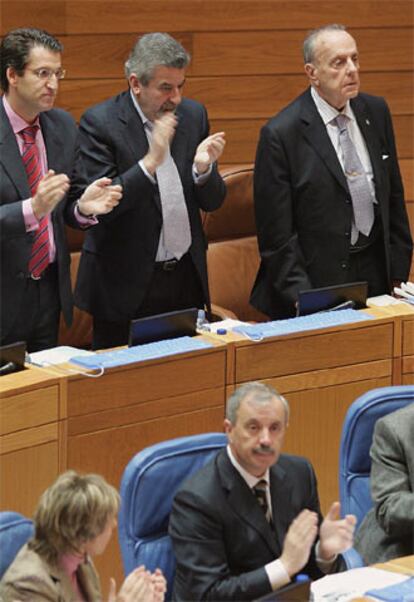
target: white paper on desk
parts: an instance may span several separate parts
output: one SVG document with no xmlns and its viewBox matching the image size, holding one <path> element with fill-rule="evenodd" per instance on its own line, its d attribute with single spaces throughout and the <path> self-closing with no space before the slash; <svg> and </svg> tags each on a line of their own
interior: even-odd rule
<svg viewBox="0 0 414 602">
<path fill-rule="evenodd" d="M 382 307 L 400 304 L 402 300 L 391 296 L 391 295 L 386 294 L 378 296 L 367 298 L 367 306 L 369 307 L 373 306 Z"/>
<path fill-rule="evenodd" d="M 83 355 L 93 355 L 93 352 L 69 346 L 59 346 L 56 347 L 36 352 L 30 354 L 30 363 L 43 367 L 69 362 L 72 357 Z"/>
<path fill-rule="evenodd" d="M 312 583 L 311 588 L 311 600 L 315 602 L 346 602 L 351 600 L 356 597 L 361 596 L 367 591 L 374 588 L 378 589 L 399 583 L 407 579 L 407 575 L 400 574 L 389 571 L 368 567 L 352 569 L 347 571 L 326 576 Z"/>
<path fill-rule="evenodd" d="M 230 332 L 234 327 L 239 326 L 248 326 L 249 323 L 241 321 L 228 318 L 217 322 L 213 322 L 208 324 L 210 332 L 216 333 L 218 329 L 225 329 Z"/>
</svg>

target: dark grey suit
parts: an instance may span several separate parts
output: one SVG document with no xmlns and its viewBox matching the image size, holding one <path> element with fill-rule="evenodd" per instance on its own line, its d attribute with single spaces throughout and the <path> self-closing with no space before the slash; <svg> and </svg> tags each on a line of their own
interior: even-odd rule
<svg viewBox="0 0 414 602">
<path fill-rule="evenodd" d="M 162 225 L 162 214 L 157 186 L 152 184 L 138 164 L 148 151 L 148 142 L 142 122 L 134 106 L 129 90 L 88 110 L 83 116 L 80 123 L 81 146 L 88 177 L 92 180 L 98 177 L 107 176 L 123 186 L 123 196 L 119 204 L 110 215 L 100 218 L 100 223 L 87 233 L 80 262 L 76 292 L 76 303 L 96 318 L 112 322 L 127 321 L 134 317 L 147 292 L 154 271 L 156 254 Z M 194 101 L 184 98 L 176 110 L 178 124 L 171 148 L 171 153 L 175 161 L 181 178 L 190 221 L 192 243 L 189 251 L 202 285 L 205 304 L 209 304 L 206 261 L 206 242 L 201 223 L 200 210 L 211 211 L 222 205 L 225 194 L 225 186 L 214 164 L 212 173 L 203 186 L 195 186 L 192 175 L 192 165 L 197 146 L 208 135 L 209 127 L 205 107 Z"/>
<path fill-rule="evenodd" d="M 26 232 L 22 209 L 22 200 L 31 197 L 26 173 L 17 142 L 1 100 L 0 101 L 0 218 L 1 240 L 1 338 L 10 337 L 12 328 L 22 303 L 28 274 L 28 265 L 34 234 Z M 40 114 L 40 125 L 46 146 L 48 167 L 58 173 L 65 173 L 71 179 L 71 186 L 67 195 L 57 206 L 52 214 L 53 229 L 56 248 L 56 260 L 58 268 L 58 291 L 61 308 L 67 324 L 71 325 L 73 303 L 70 276 L 70 259 L 64 227 L 65 223 L 76 228 L 80 228 L 74 215 L 75 202 L 81 195 L 86 184 L 79 160 L 78 132 L 73 118 L 66 112 L 57 108 Z"/>
<path fill-rule="evenodd" d="M 272 530 L 252 491 L 231 463 L 225 448 L 207 465 L 182 485 L 175 498 L 169 524 L 177 564 L 173 597 L 174 601 L 232 601 L 251 600 L 271 592 L 271 586 L 264 566 L 281 555 L 284 539 L 291 522 L 305 508 L 317 512 L 321 519 L 315 473 L 307 459 L 283 454 L 270 470 L 270 488 L 274 526 Z M 313 551 L 306 567 L 301 571 L 315 578 L 323 576 L 317 568 Z"/>
<path fill-rule="evenodd" d="M 408 406 L 392 413 L 377 421 L 370 454 L 372 459 L 371 472 L 371 490 L 374 506 L 365 517 L 356 535 L 354 547 L 358 550 L 367 564 L 384 561 L 401 556 L 414 554 L 414 402 Z"/>
<path fill-rule="evenodd" d="M 350 245 L 352 205 L 346 179 L 328 134 L 308 89 L 262 128 L 256 158 L 254 192 L 258 239 L 261 256 L 261 264 L 251 296 L 251 303 L 260 310 L 274 318 L 294 315 L 298 291 L 349 282 Z M 362 93 L 350 102 L 366 145 L 372 165 L 378 209 L 377 225 L 383 230 L 379 233 L 379 251 L 373 260 L 375 264 L 370 273 L 380 273 L 385 287 L 389 289 L 393 280 L 406 280 L 411 268 L 412 242 L 404 200 L 403 188 L 397 160 L 391 117 L 384 99 Z"/>
</svg>

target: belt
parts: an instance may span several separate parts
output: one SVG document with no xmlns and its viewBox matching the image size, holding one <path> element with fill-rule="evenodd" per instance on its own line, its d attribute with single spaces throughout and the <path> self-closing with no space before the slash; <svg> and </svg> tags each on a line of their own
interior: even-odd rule
<svg viewBox="0 0 414 602">
<path fill-rule="evenodd" d="M 155 265 L 155 269 L 165 271 L 167 272 L 174 271 L 178 265 L 179 261 L 175 258 L 172 259 L 160 262 L 156 262 Z"/>
<path fill-rule="evenodd" d="M 32 274 L 28 274 L 27 278 L 34 281 L 41 281 L 54 279 L 57 275 L 57 262 L 52 262 L 54 263 L 50 263 L 40 276 L 35 276 Z"/>
</svg>

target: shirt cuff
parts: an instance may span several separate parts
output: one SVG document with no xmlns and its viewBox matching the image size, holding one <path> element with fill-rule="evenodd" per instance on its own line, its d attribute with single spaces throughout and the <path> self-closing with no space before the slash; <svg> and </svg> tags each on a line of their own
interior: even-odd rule
<svg viewBox="0 0 414 602">
<path fill-rule="evenodd" d="M 277 559 L 265 565 L 265 570 L 266 572 L 273 591 L 280 588 L 287 584 L 291 581 L 289 576 L 281 560 Z"/>
<path fill-rule="evenodd" d="M 76 204 L 74 212 L 75 218 L 80 226 L 85 227 L 94 225 L 98 223 L 98 218 L 97 220 L 96 216 L 91 216 L 87 217 L 81 214 L 77 205 Z"/>
<path fill-rule="evenodd" d="M 146 176 L 151 182 L 151 183 L 155 185 L 156 183 L 156 179 L 149 173 L 144 164 L 142 158 L 138 163 L 138 164 Z"/>
<path fill-rule="evenodd" d="M 194 183 L 197 185 L 201 185 L 205 183 L 210 176 L 212 172 L 213 165 L 211 164 L 206 172 L 202 174 L 198 174 L 195 167 L 194 163 L 192 167 L 192 172 Z"/>
<path fill-rule="evenodd" d="M 31 197 L 22 201 L 22 209 L 26 232 L 31 232 L 37 230 L 39 226 L 39 222 L 34 214 L 32 206 Z"/>
<path fill-rule="evenodd" d="M 326 574 L 331 572 L 332 568 L 333 569 L 337 559 L 337 555 L 334 556 L 331 560 L 327 561 L 319 557 L 320 542 L 318 541 L 316 544 L 315 548 L 315 552 L 316 562 L 318 566 L 318 567 L 322 572 Z"/>
</svg>

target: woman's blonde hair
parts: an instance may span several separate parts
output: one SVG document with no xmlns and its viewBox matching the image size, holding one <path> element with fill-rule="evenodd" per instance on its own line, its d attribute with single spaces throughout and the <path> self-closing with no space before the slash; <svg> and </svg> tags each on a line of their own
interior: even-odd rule
<svg viewBox="0 0 414 602">
<path fill-rule="evenodd" d="M 118 512 L 120 500 L 117 490 L 106 482 L 104 478 L 95 474 L 81 475 L 72 470 L 61 474 L 57 479 L 41 496 L 34 515 L 35 531 L 34 537 L 29 543 L 29 547 L 51 563 L 55 563 L 60 555 L 68 553 L 79 553 L 83 543 L 94 538 L 102 533 L 110 518 Z"/>
</svg>

